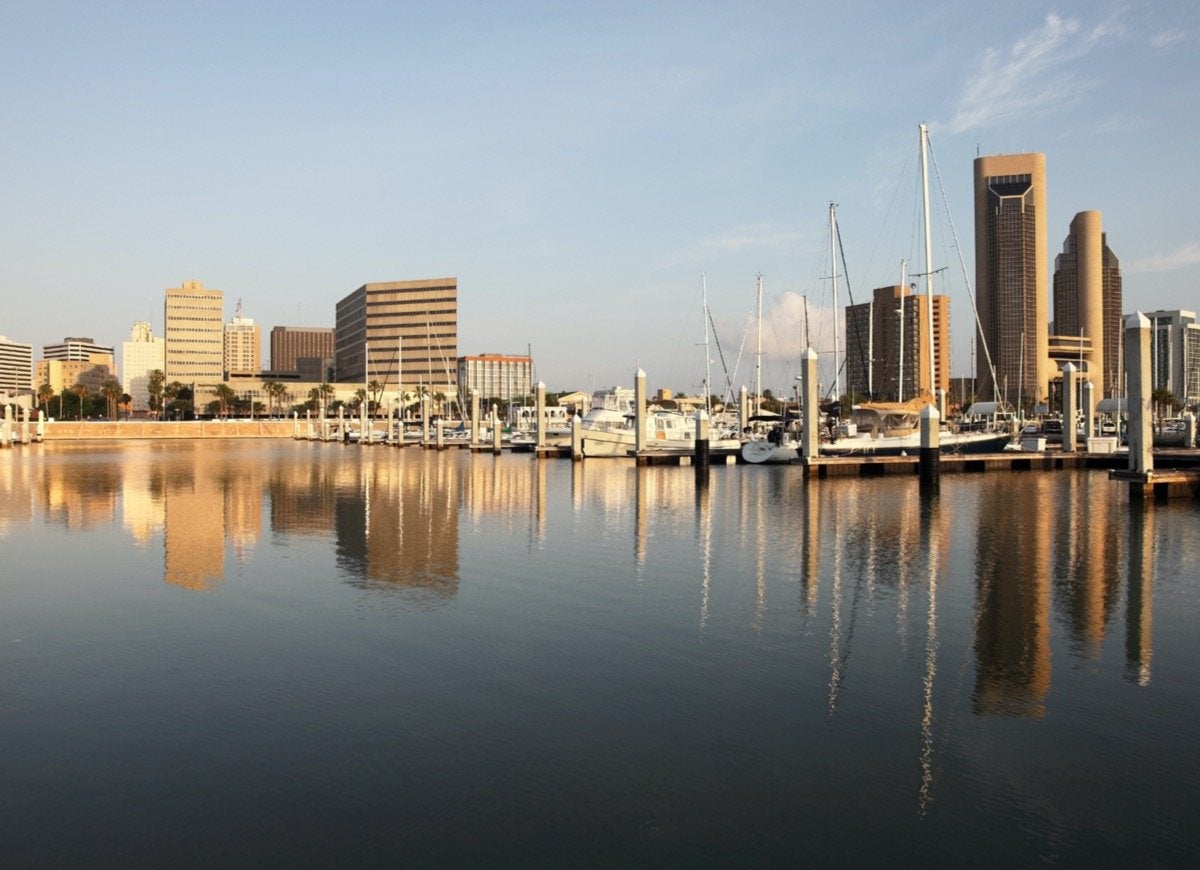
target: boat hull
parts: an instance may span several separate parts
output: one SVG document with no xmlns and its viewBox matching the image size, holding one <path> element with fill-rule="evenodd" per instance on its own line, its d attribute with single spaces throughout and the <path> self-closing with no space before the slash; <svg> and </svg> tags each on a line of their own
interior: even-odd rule
<svg viewBox="0 0 1200 870">
<path fill-rule="evenodd" d="M 917 455 L 921 449 L 920 436 L 916 434 L 897 437 L 887 437 L 854 436 L 820 444 L 820 454 L 828 456 L 843 456 L 864 455 L 887 456 Z M 974 454 L 1002 452 L 1011 439 L 1007 433 L 969 432 L 965 433 L 941 433 L 939 440 L 939 450 L 944 453 Z"/>
</svg>

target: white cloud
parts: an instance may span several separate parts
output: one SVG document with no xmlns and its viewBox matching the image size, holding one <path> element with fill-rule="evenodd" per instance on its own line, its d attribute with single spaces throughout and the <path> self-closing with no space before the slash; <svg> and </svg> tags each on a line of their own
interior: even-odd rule
<svg viewBox="0 0 1200 870">
<path fill-rule="evenodd" d="M 1154 273 L 1165 272 L 1200 264 L 1200 243 L 1193 243 L 1170 251 L 1157 254 L 1137 260 L 1122 263 L 1121 267 L 1123 274 Z"/>
<path fill-rule="evenodd" d="M 700 239 L 687 248 L 668 255 L 660 265 L 664 268 L 676 268 L 686 265 L 705 264 L 717 259 L 759 251 L 794 251 L 800 249 L 804 240 L 802 235 L 795 230 L 782 228 L 763 223 L 734 227 Z"/>
<path fill-rule="evenodd" d="M 1187 32 L 1177 29 L 1171 29 L 1169 30 L 1161 31 L 1152 38 L 1151 45 L 1157 49 L 1163 49 L 1168 48 L 1184 40 L 1187 36 Z"/>
<path fill-rule="evenodd" d="M 1027 115 L 1044 113 L 1069 101 L 1091 86 L 1070 69 L 1072 64 L 1089 54 L 1097 45 L 1118 32 L 1116 28 L 1102 23 L 1087 31 L 1079 20 L 1049 14 L 1041 27 L 1020 39 L 1006 52 L 990 49 L 986 52 L 980 69 L 968 83 L 959 100 L 958 110 L 949 125 L 951 132 L 959 133 L 988 125 L 1015 114 Z"/>
</svg>

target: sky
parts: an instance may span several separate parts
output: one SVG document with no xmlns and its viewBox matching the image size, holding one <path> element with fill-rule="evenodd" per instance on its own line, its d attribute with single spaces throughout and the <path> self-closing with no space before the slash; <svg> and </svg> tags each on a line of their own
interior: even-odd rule
<svg viewBox="0 0 1200 870">
<path fill-rule="evenodd" d="M 971 161 L 980 154 L 1046 153 L 1049 249 L 1059 252 L 1074 213 L 1098 208 L 1124 277 L 1125 310 L 1200 309 L 1200 224 L 1195 167 L 1200 141 L 1200 4 L 1189 2 L 939 3 L 643 2 L 74 2 L 0 0 L 0 334 L 40 349 L 69 335 L 121 346 L 135 320 L 149 320 L 161 336 L 164 290 L 192 278 L 225 293 L 227 319 L 237 304 L 263 328 L 265 365 L 273 325 L 333 326 L 335 302 L 366 282 L 456 276 L 459 296 L 459 354 L 533 353 L 536 377 L 554 391 L 629 385 L 640 367 L 651 386 L 693 394 L 726 382 L 790 392 L 805 344 L 817 350 L 826 382 L 834 375 L 829 205 L 835 202 L 841 245 L 837 306 L 866 300 L 871 289 L 923 270 L 916 129 L 930 125 L 934 290 L 950 296 L 954 376 L 970 374 L 974 271 Z M 755 287 L 762 276 L 762 333 Z"/>
</svg>

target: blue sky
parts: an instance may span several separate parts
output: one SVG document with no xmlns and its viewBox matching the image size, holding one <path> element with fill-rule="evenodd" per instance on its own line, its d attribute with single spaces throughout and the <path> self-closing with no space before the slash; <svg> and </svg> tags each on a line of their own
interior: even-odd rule
<svg viewBox="0 0 1200 870">
<path fill-rule="evenodd" d="M 836 201 L 851 294 L 861 302 L 872 287 L 897 282 L 902 258 L 919 268 L 917 124 L 928 122 L 937 170 L 934 264 L 951 299 L 955 375 L 969 373 L 973 272 L 972 160 L 979 153 L 1046 152 L 1050 250 L 1057 253 L 1075 212 L 1098 208 L 1125 277 L 1125 309 L 1200 308 L 1200 224 L 1194 168 L 1200 132 L 1200 3 L 932 3 L 659 2 L 433 3 L 1 2 L 0 16 L 0 334 L 40 347 L 74 334 L 120 345 L 134 320 L 149 319 L 161 335 L 163 290 L 192 277 L 226 293 L 227 318 L 237 302 L 261 325 L 332 325 L 335 301 L 365 282 L 457 275 L 459 281 L 460 353 L 533 353 L 538 377 L 555 390 L 628 384 L 640 365 L 653 385 L 694 393 L 704 384 L 702 272 L 726 368 L 737 383 L 753 384 L 755 275 L 763 275 L 766 303 L 764 386 L 790 390 L 808 311 L 810 336 L 832 377 L 827 204 Z"/>
</svg>

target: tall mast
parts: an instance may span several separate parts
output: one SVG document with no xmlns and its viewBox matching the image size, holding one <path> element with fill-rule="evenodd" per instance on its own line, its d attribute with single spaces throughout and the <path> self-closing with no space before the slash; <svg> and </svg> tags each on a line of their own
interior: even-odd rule
<svg viewBox="0 0 1200 870">
<path fill-rule="evenodd" d="M 705 365 L 705 371 L 704 384 L 705 394 L 704 398 L 706 411 L 710 417 L 712 413 L 711 398 L 711 359 L 709 343 L 709 313 L 707 299 L 706 273 L 702 273 L 702 288 L 704 331 Z"/>
<path fill-rule="evenodd" d="M 904 402 L 904 341 L 906 329 L 905 307 L 907 272 L 907 262 L 902 259 L 901 270 L 901 289 L 899 313 L 899 333 L 898 337 L 899 351 L 898 377 L 897 388 L 897 402 Z"/>
<path fill-rule="evenodd" d="M 839 335 L 838 324 L 840 317 L 840 311 L 838 303 L 836 245 L 836 203 L 830 202 L 829 207 L 830 239 L 830 256 L 832 273 L 832 293 L 834 316 L 834 364 L 835 368 L 834 389 L 834 399 L 839 401 L 841 397 L 840 376 L 841 369 L 840 362 Z"/>
<path fill-rule="evenodd" d="M 757 325 L 755 372 L 755 414 L 761 414 L 762 400 L 761 377 L 762 342 L 762 305 L 763 297 L 762 276 L 759 272 L 756 276 Z"/>
<path fill-rule="evenodd" d="M 925 291 L 927 306 L 927 317 L 929 360 L 929 386 L 931 398 L 936 396 L 935 338 L 933 332 L 933 287 L 932 246 L 930 228 L 930 219 L 927 154 L 928 129 L 926 124 L 920 123 L 919 128 L 921 173 L 923 201 Z"/>
</svg>

